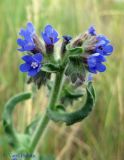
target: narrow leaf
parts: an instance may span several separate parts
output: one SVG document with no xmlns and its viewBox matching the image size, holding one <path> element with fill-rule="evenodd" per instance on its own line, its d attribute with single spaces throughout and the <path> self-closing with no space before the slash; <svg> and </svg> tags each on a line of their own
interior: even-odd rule
<svg viewBox="0 0 124 160">
<path fill-rule="evenodd" d="M 58 72 L 60 70 L 60 66 L 57 64 L 49 63 L 47 63 L 43 65 L 42 70 L 43 71 L 47 72 L 52 73 Z"/>
<path fill-rule="evenodd" d="M 30 98 L 31 98 L 31 93 L 27 92 L 23 93 L 21 93 L 13 97 L 5 104 L 5 108 L 4 109 L 2 119 L 3 117 L 3 126 L 5 131 L 8 136 L 9 140 L 11 144 L 12 145 L 16 145 L 14 144 L 18 141 L 17 138 L 17 134 L 14 127 L 13 126 L 12 118 L 12 114 L 17 103 L 21 102 Z"/>
<path fill-rule="evenodd" d="M 84 51 L 82 47 L 75 47 L 77 48 L 72 48 L 68 50 L 69 52 L 69 57 L 78 57 L 82 55 Z"/>
</svg>

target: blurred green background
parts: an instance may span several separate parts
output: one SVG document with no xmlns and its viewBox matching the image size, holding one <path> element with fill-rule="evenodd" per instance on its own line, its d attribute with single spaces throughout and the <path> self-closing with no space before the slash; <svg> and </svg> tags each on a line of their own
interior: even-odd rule
<svg viewBox="0 0 124 160">
<path fill-rule="evenodd" d="M 103 33 L 111 39 L 111 42 L 114 46 L 115 50 L 112 56 L 108 57 L 107 66 L 107 72 L 95 76 L 94 83 L 96 89 L 97 99 L 96 105 L 91 115 L 84 121 L 71 127 L 67 127 L 64 125 L 57 125 L 52 122 L 49 126 L 48 131 L 38 148 L 39 153 L 44 154 L 50 154 L 50 157 L 55 156 L 57 160 L 124 160 L 124 84 L 123 86 L 124 78 L 124 4 L 124 0 L 0 0 L 0 160 L 8 160 L 7 155 L 11 149 L 7 144 L 2 126 L 1 118 L 4 104 L 12 95 L 25 90 L 30 90 L 31 87 L 25 85 L 25 75 L 19 72 L 18 67 L 21 61 L 20 58 L 22 54 L 17 51 L 16 39 L 20 28 L 26 26 L 27 21 L 32 21 L 36 27 L 39 34 L 46 24 L 50 24 L 54 26 L 61 35 L 68 34 L 74 36 L 86 30 L 92 23 L 96 28 L 98 33 Z M 14 116 L 15 124 L 19 132 L 22 131 L 27 124 L 31 121 L 31 117 L 35 115 L 36 112 L 42 112 L 47 102 L 44 92 L 45 88 L 43 87 L 38 93 L 38 99 L 36 95 L 34 102 L 30 100 L 16 109 Z M 52 160 L 49 157 L 48 160 Z"/>
</svg>

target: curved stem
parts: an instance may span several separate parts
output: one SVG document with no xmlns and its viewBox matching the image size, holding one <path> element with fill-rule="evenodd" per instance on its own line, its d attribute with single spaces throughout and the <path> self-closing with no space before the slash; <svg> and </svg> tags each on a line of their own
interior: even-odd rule
<svg viewBox="0 0 124 160">
<path fill-rule="evenodd" d="M 55 81 L 52 91 L 49 101 L 48 106 L 48 108 L 54 108 L 60 96 L 61 91 L 63 84 L 64 74 L 64 70 L 61 72 L 56 74 Z M 39 141 L 39 140 L 41 137 L 50 120 L 48 116 L 47 115 L 47 110 L 44 115 L 39 122 L 39 123 L 31 139 L 31 142 L 29 147 L 29 151 L 32 152 L 34 151 Z"/>
</svg>

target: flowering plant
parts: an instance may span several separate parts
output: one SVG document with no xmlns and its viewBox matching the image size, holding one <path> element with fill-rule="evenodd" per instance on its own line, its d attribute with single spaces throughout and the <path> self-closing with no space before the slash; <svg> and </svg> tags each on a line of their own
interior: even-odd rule
<svg viewBox="0 0 124 160">
<path fill-rule="evenodd" d="M 15 129 L 13 125 L 12 118 L 12 114 L 16 104 L 24 100 L 31 98 L 31 93 L 25 92 L 26 93 L 21 93 L 13 97 L 6 103 L 3 115 L 3 123 L 6 134 L 7 134 L 10 145 L 14 148 L 17 153 L 32 153 L 34 152 L 39 140 L 43 133 L 49 121 L 52 120 L 56 122 L 63 122 L 67 125 L 71 125 L 81 121 L 88 116 L 92 109 L 95 104 L 95 92 L 92 83 L 94 75 L 100 72 L 104 72 L 106 69 L 105 63 L 108 56 L 113 52 L 113 47 L 110 43 L 110 40 L 106 36 L 97 34 L 95 29 L 92 25 L 84 34 L 81 34 L 75 38 L 73 38 L 69 35 L 65 35 L 62 37 L 62 41 L 59 54 L 55 52 L 55 46 L 60 39 L 58 34 L 56 30 L 50 25 L 46 26 L 43 32 L 41 32 L 42 42 L 36 33 L 35 29 L 32 23 L 28 22 L 26 29 L 21 29 L 19 34 L 24 38 L 18 38 L 17 42 L 19 46 L 18 51 L 22 52 L 22 59 L 24 62 L 19 68 L 21 72 L 28 72 L 28 83 L 33 83 L 39 90 L 43 85 L 47 85 L 49 92 L 49 100 L 48 105 L 44 114 L 40 119 L 36 119 L 36 125 L 34 130 L 30 134 L 27 128 L 25 133 L 18 133 Z M 68 111 L 68 107 L 73 105 L 73 102 L 78 100 L 78 99 L 82 100 L 85 95 L 85 103 L 80 107 L 72 112 Z M 31 122 L 30 127 L 32 127 L 33 122 Z"/>
</svg>

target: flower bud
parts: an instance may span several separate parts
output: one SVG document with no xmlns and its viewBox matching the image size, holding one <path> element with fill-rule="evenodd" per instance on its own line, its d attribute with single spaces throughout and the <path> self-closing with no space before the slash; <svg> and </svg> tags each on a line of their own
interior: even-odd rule
<svg viewBox="0 0 124 160">
<path fill-rule="evenodd" d="M 83 42 L 88 38 L 88 34 L 86 33 L 84 34 L 82 34 L 77 37 L 72 43 L 72 47 L 74 48 L 77 47 L 82 46 Z"/>
<path fill-rule="evenodd" d="M 31 51 L 35 54 L 36 53 L 44 53 L 45 51 L 45 49 L 43 45 L 39 39 L 39 38 L 36 34 L 33 36 L 34 44 L 35 42 L 35 48 Z"/>
<path fill-rule="evenodd" d="M 64 37 L 63 35 L 63 40 L 61 48 L 61 55 L 63 56 L 66 51 L 66 45 L 69 44 L 72 38 L 71 36 L 65 35 Z"/>
</svg>

